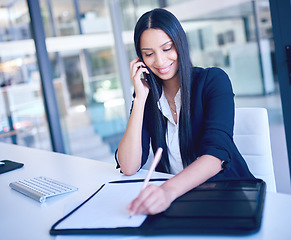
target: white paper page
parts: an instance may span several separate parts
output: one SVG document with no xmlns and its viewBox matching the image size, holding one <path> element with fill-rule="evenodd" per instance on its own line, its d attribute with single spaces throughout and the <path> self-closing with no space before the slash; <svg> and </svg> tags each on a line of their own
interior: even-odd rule
<svg viewBox="0 0 291 240">
<path fill-rule="evenodd" d="M 133 199 L 137 197 L 141 189 L 143 182 L 136 182 L 132 183 L 108 183 L 93 197 L 85 204 L 70 216 L 61 222 L 55 229 L 71 229 L 94 228 L 105 228 L 128 227 L 139 227 L 143 223 L 146 218 L 146 215 L 140 215 L 129 217 L 129 213 L 126 207 Z M 152 184 L 161 185 L 164 181 L 149 182 Z"/>
</svg>

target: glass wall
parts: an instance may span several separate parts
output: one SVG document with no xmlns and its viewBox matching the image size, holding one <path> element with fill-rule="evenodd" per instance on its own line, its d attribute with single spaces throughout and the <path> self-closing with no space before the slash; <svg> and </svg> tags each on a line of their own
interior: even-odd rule
<svg viewBox="0 0 291 240">
<path fill-rule="evenodd" d="M 71 1 L 63 0 L 43 0 L 41 3 L 42 14 L 47 38 L 47 47 L 51 60 L 54 71 L 54 79 L 63 133 L 67 153 L 88 158 L 114 161 L 112 156 L 120 140 L 125 129 L 127 120 L 125 110 L 123 93 L 121 88 L 120 79 L 116 65 L 116 55 L 108 4 L 106 0 L 95 1 L 87 0 Z"/>
<path fill-rule="evenodd" d="M 192 60 L 194 64 L 202 67 L 213 66 L 217 66 L 223 68 L 229 75 L 233 85 L 234 90 L 237 95 L 259 95 L 273 93 L 275 89 L 273 74 L 271 48 L 271 41 L 267 37 L 262 38 L 259 33 L 259 23 L 260 19 L 257 15 L 260 10 L 252 0 L 241 4 L 226 6 L 225 8 L 205 13 L 203 15 L 195 14 L 189 19 L 183 20 L 183 25 L 187 32 L 190 44 Z"/>
<path fill-rule="evenodd" d="M 0 142 L 12 143 L 32 147 L 51 150 L 51 145 L 41 89 L 40 78 L 34 46 L 30 30 L 30 19 L 27 6 L 24 0 L 10 2 L 6 1 L 0 1 L 0 94 Z"/>
</svg>

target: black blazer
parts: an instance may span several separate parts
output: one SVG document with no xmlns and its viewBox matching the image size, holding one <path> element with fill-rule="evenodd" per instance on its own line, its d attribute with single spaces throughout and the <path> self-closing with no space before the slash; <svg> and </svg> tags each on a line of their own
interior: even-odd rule
<svg viewBox="0 0 291 240">
<path fill-rule="evenodd" d="M 194 151 L 197 157 L 207 154 L 214 156 L 224 161 L 223 170 L 210 180 L 230 178 L 254 178 L 250 172 L 243 158 L 236 147 L 233 141 L 234 111 L 234 95 L 230 81 L 226 73 L 222 70 L 218 68 L 209 68 L 205 69 L 194 66 L 192 73 L 191 94 L 191 122 L 193 141 L 193 145 Z M 150 113 L 151 107 L 147 101 L 145 108 L 142 132 L 142 146 L 143 150 L 142 159 L 142 166 L 146 163 L 148 156 L 151 142 L 154 153 L 159 146 L 155 146 L 154 141 L 150 141 L 152 136 L 154 136 L 154 123 Z M 160 171 L 164 171 L 160 163 L 156 170 Z"/>
</svg>

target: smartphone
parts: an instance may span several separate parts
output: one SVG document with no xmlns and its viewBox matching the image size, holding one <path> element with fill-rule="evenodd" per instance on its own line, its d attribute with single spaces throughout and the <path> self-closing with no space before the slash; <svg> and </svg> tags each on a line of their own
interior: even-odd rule
<svg viewBox="0 0 291 240">
<path fill-rule="evenodd" d="M 149 74 L 147 74 L 143 72 L 141 76 L 141 80 L 147 82 L 148 81 L 147 76 Z"/>
<path fill-rule="evenodd" d="M 23 167 L 24 164 L 22 163 L 17 162 L 9 160 L 1 160 L 2 166 L 1 164 L 0 170 L 0 174 L 2 173 L 9 172 L 9 171 Z"/>
<path fill-rule="evenodd" d="M 145 86 L 146 85 L 150 90 L 150 88 L 148 80 L 148 75 L 150 75 L 143 72 L 141 78 L 141 80 Z"/>
</svg>

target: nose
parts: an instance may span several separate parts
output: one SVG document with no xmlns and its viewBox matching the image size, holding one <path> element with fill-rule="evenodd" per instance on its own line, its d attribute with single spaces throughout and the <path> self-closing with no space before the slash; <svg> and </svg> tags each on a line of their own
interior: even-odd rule
<svg viewBox="0 0 291 240">
<path fill-rule="evenodd" d="M 163 53 L 164 52 L 158 52 L 156 55 L 155 64 L 156 66 L 161 67 L 162 67 L 165 61 L 165 57 Z"/>
</svg>

